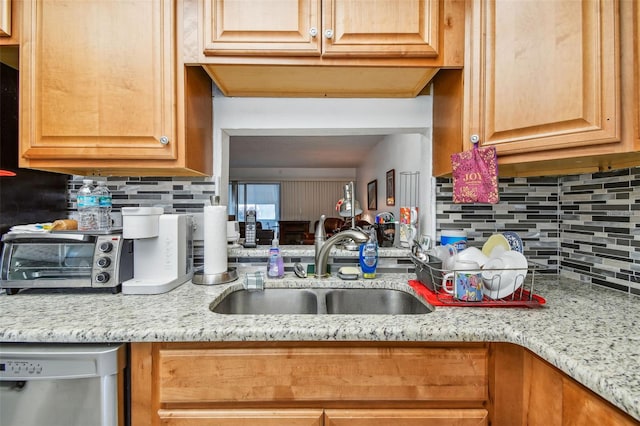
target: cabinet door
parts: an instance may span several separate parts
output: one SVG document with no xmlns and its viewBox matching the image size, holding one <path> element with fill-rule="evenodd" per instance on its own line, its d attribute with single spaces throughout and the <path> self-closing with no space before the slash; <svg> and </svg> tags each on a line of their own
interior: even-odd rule
<svg viewBox="0 0 640 426">
<path fill-rule="evenodd" d="M 233 410 L 211 409 L 183 409 L 165 410 L 161 409 L 158 413 L 161 425 L 166 426 L 255 426 L 322 426 L 323 409 L 318 409 L 243 409 Z"/>
<path fill-rule="evenodd" d="M 204 5 L 204 34 L 205 40 L 204 51 L 205 55 L 263 55 L 270 52 L 276 56 L 289 55 L 320 55 L 320 0 L 205 0 Z"/>
<path fill-rule="evenodd" d="M 12 34 L 12 23 L 11 6 L 12 0 L 0 0 L 0 37 L 10 37 Z"/>
<path fill-rule="evenodd" d="M 583 388 L 572 380 L 564 378 L 562 409 L 562 426 L 627 426 L 638 425 L 639 423 L 630 417 L 592 393 Z"/>
<path fill-rule="evenodd" d="M 25 0 L 20 82 L 21 118 L 21 166 L 28 167 L 28 160 L 67 159 L 110 159 L 174 160 L 177 155 L 175 116 L 174 2 L 170 0 L 135 0 L 112 2 L 97 0 L 67 0 L 47 1 Z"/>
<path fill-rule="evenodd" d="M 479 135 L 481 145 L 496 145 L 500 154 L 518 153 L 614 142 L 620 138 L 619 95 L 618 4 L 617 0 L 555 1 L 528 0 L 515 2 L 506 0 L 482 0 L 472 2 L 465 65 L 465 124 L 465 142 L 472 135 Z"/>
<path fill-rule="evenodd" d="M 484 409 L 375 409 L 371 410 L 357 409 L 326 409 L 324 426 L 391 426 L 395 425 L 410 426 L 421 426 L 427 424 L 431 426 L 479 426 L 488 424 L 488 412 Z"/>
<path fill-rule="evenodd" d="M 640 2 L 633 2 L 634 7 L 633 24 L 634 35 L 633 37 L 635 50 L 634 59 L 634 88 L 635 88 L 633 97 L 634 113 L 635 118 L 634 123 L 635 146 L 640 148 Z"/>
<path fill-rule="evenodd" d="M 439 0 L 416 0 L 408 1 L 386 0 L 323 0 L 323 55 L 329 56 L 406 57 L 438 57 L 438 32 Z"/>
</svg>

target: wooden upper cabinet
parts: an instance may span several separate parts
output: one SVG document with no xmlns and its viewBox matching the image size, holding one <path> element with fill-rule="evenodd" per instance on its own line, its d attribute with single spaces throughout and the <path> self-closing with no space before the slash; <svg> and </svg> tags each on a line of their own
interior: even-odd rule
<svg viewBox="0 0 640 426">
<path fill-rule="evenodd" d="M 270 1 L 252 0 L 204 0 L 204 36 L 205 40 L 204 51 L 205 55 L 262 55 L 266 54 L 289 55 L 320 55 L 320 38 L 318 34 L 320 27 L 320 0 L 274 0 Z"/>
<path fill-rule="evenodd" d="M 186 130 L 184 96 L 191 84 L 200 85 L 211 104 L 211 92 L 206 93 L 206 82 L 192 72 L 176 65 L 176 38 L 175 2 L 171 0 L 140 0 L 121 2 L 63 0 L 49 1 L 24 0 L 24 27 L 21 53 L 20 100 L 21 167 L 85 174 L 112 174 L 116 173 L 164 175 L 205 174 L 208 166 L 200 160 L 191 161 L 201 155 L 189 151 L 185 134 L 177 130 Z M 200 105 L 196 88 L 196 93 L 189 105 Z"/>
<path fill-rule="evenodd" d="M 408 57 L 412 56 L 433 57 L 438 56 L 438 38 L 439 2 L 431 0 L 398 1 L 391 0 L 206 0 L 204 4 L 204 51 L 205 55 L 233 55 L 320 56 Z"/>
<path fill-rule="evenodd" d="M 554 1 L 535 1 L 481 0 L 471 2 L 465 64 L 465 107 L 463 123 L 467 123 L 463 137 L 465 143 L 473 135 L 479 135 L 481 145 L 495 145 L 501 155 L 573 147 L 582 147 L 620 140 L 620 112 L 618 10 L 618 0 Z"/>
<path fill-rule="evenodd" d="M 225 96 L 297 97 L 416 97 L 441 68 L 462 68 L 464 54 L 465 0 L 205 0 L 198 3 L 197 19 L 200 33 L 200 52 L 188 59 L 203 65 Z M 196 0 L 184 0 L 187 5 Z"/>
<path fill-rule="evenodd" d="M 633 82 L 634 88 L 632 96 L 632 101 L 635 120 L 634 121 L 634 134 L 635 144 L 638 149 L 640 149 L 640 6 L 639 2 L 632 2 L 634 7 L 633 12 L 633 43 L 634 51 L 633 76 Z"/>
<path fill-rule="evenodd" d="M 498 152 L 499 174 L 503 176 L 531 176 L 588 173 L 640 165 L 639 111 L 638 18 L 638 2 L 622 0 L 540 1 L 479 0 L 467 3 L 467 16 L 465 66 L 462 73 L 457 70 L 441 70 L 434 80 L 434 156 L 433 173 L 438 176 L 451 174 L 450 154 L 471 148 L 471 136 L 477 135 L 482 146 L 496 146 Z"/>
<path fill-rule="evenodd" d="M 0 0 L 0 37 L 10 37 L 12 34 L 12 0 Z"/>
<path fill-rule="evenodd" d="M 434 0 L 399 1 L 395 0 L 323 0 L 323 55 L 334 56 L 406 57 L 438 57 L 438 40 L 439 2 Z"/>
</svg>

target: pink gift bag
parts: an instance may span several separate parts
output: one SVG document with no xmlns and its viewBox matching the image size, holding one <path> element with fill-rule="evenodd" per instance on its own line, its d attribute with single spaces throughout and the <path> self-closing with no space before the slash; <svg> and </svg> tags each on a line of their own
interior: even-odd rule
<svg viewBox="0 0 640 426">
<path fill-rule="evenodd" d="M 474 149 L 451 155 L 453 183 L 453 203 L 484 203 L 495 204 L 499 202 L 498 185 L 498 165 L 496 148 L 492 146 L 488 147 L 479 148 L 478 144 L 474 144 Z"/>
</svg>

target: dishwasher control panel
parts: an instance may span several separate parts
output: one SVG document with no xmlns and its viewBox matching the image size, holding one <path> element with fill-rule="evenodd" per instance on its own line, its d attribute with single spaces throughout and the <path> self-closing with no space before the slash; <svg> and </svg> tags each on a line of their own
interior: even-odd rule
<svg viewBox="0 0 640 426">
<path fill-rule="evenodd" d="M 42 363 L 38 362 L 20 361 L 2 361 L 0 364 L 0 376 L 4 378 L 12 378 L 18 376 L 33 375 L 37 376 L 42 374 L 43 368 Z"/>
<path fill-rule="evenodd" d="M 9 359 L 0 356 L 0 380 L 11 380 L 50 379 L 62 379 L 94 377 L 98 375 L 96 367 L 96 363 L 91 360 L 73 359 L 45 359 L 31 358 Z"/>
</svg>

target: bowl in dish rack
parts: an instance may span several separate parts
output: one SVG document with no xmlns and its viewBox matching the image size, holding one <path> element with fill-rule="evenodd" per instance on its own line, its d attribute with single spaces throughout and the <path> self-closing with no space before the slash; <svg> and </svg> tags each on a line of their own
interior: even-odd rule
<svg viewBox="0 0 640 426">
<path fill-rule="evenodd" d="M 523 253 L 523 242 L 519 235 L 515 232 L 511 231 L 506 231 L 501 234 L 505 237 L 509 244 L 511 250 L 516 251 L 520 253 Z"/>
</svg>

